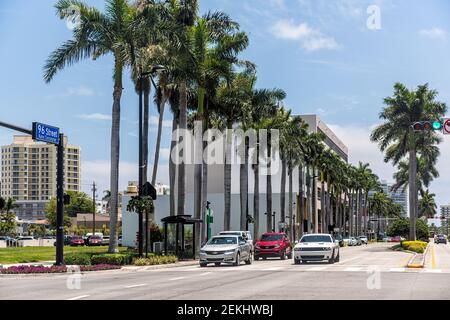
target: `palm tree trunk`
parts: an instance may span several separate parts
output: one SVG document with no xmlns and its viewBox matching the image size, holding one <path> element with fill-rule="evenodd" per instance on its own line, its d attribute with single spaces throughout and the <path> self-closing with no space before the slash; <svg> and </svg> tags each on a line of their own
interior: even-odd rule
<svg viewBox="0 0 450 320">
<path fill-rule="evenodd" d="M 232 158 L 231 160 L 232 146 L 232 122 L 228 120 L 227 127 L 228 129 L 226 135 L 226 150 L 224 170 L 224 230 L 229 231 L 231 227 L 231 171 L 232 169 L 231 164 Z"/>
<path fill-rule="evenodd" d="M 290 227 L 289 234 L 290 239 L 292 239 L 294 226 L 293 225 L 293 192 L 293 170 L 291 165 L 289 165 L 288 173 L 289 181 L 288 180 L 289 188 L 289 194 L 288 205 L 289 225 Z"/>
<path fill-rule="evenodd" d="M 176 144 L 176 137 L 172 136 L 172 138 L 170 149 L 169 165 L 170 195 L 170 215 L 175 217 L 176 213 L 175 192 L 176 169 L 176 166 L 173 160 L 172 156 L 172 152 L 174 151 Z M 173 117 L 172 126 L 172 135 L 176 131 L 178 126 L 177 123 L 176 116 L 174 113 Z"/>
<path fill-rule="evenodd" d="M 299 211 L 299 217 L 298 215 L 297 220 L 299 223 L 299 236 L 300 238 L 303 234 L 304 228 L 304 180 L 304 170 L 302 165 L 299 165 L 299 199 L 298 203 Z"/>
<path fill-rule="evenodd" d="M 281 222 L 285 223 L 286 219 L 285 217 L 286 197 L 286 189 L 287 161 L 286 159 L 283 159 L 282 162 L 281 180 L 280 201 L 280 208 Z"/>
<path fill-rule="evenodd" d="M 159 108 L 159 115 L 158 128 L 156 144 L 155 152 L 155 156 L 153 165 L 152 180 L 152 185 L 156 185 L 157 174 L 159 163 L 160 150 L 161 140 L 163 125 L 164 115 L 165 109 L 165 105 L 167 101 L 167 97 L 165 95 L 165 91 L 163 88 L 163 93 L 161 101 Z"/>
<path fill-rule="evenodd" d="M 416 229 L 417 209 L 417 205 L 416 201 L 417 197 L 417 181 L 416 183 L 417 175 L 417 161 L 416 150 L 412 147 L 409 152 L 409 197 L 410 219 L 410 230 L 409 235 L 410 241 L 416 241 Z M 411 134 L 414 135 L 414 133 Z"/>
<path fill-rule="evenodd" d="M 316 169 L 317 168 L 313 167 L 312 188 L 313 188 L 312 193 L 312 209 L 314 217 L 313 216 L 314 226 L 314 232 L 316 233 L 320 232 L 318 230 L 319 225 L 318 221 L 317 194 L 317 186 Z"/>
<path fill-rule="evenodd" d="M 312 221 L 312 211 L 311 188 L 311 182 L 310 167 L 311 166 L 307 165 L 306 179 L 307 195 L 307 218 L 308 216 L 307 223 L 307 229 L 306 229 L 308 233 L 311 233 Z"/>
<path fill-rule="evenodd" d="M 259 224 L 260 220 L 259 203 L 260 199 L 259 190 L 259 151 L 256 146 L 256 156 L 257 158 L 256 163 L 254 166 L 254 193 L 253 204 L 254 210 L 253 208 L 254 222 L 254 241 L 258 240 L 259 238 Z"/>
<path fill-rule="evenodd" d="M 147 77 L 144 81 L 144 86 L 143 90 L 144 98 L 143 108 L 144 106 L 143 131 L 143 137 L 142 141 L 143 145 L 142 152 L 143 150 L 143 164 L 145 168 L 143 171 L 143 182 L 145 183 L 147 182 L 148 168 L 148 158 L 149 124 L 149 117 L 150 111 L 149 111 L 151 87 L 150 82 Z M 147 235 L 147 232 L 143 233 Z"/>
<path fill-rule="evenodd" d="M 206 221 L 205 219 L 206 211 L 206 207 L 208 199 L 208 165 L 203 158 L 203 170 L 202 193 L 202 205 L 201 207 L 202 221 Z M 209 127 L 209 100 L 205 97 L 206 102 L 205 106 L 205 111 L 204 124 L 203 131 L 205 132 Z M 202 239 L 206 241 L 207 235 L 207 226 L 204 222 L 201 226 L 201 231 Z M 208 144 L 206 140 L 203 143 L 203 150 L 205 150 Z"/>
<path fill-rule="evenodd" d="M 184 215 L 185 213 L 186 182 L 185 164 L 183 160 L 178 166 L 178 202 L 177 215 Z M 187 84 L 184 79 L 180 84 L 180 92 L 179 90 L 180 97 L 179 102 L 180 108 L 179 129 L 183 130 L 187 130 Z M 183 150 L 183 154 L 181 155 L 182 159 L 185 155 L 185 150 Z M 185 143 L 185 141 L 182 142 Z"/>
<path fill-rule="evenodd" d="M 111 160 L 110 183 L 111 198 L 110 227 L 110 238 L 108 252 L 111 253 L 118 253 L 118 198 L 119 170 L 120 148 L 120 118 L 121 108 L 122 84 L 123 65 L 117 57 L 115 59 L 115 65 L 114 78 L 115 80 L 113 96 L 112 117 L 111 142 Z"/>
<path fill-rule="evenodd" d="M 349 206 L 349 231 L 348 236 L 352 236 L 353 234 L 353 199 L 354 199 L 353 195 L 353 191 L 350 191 Z"/>
<path fill-rule="evenodd" d="M 322 233 L 326 233 L 327 231 L 326 224 L 327 226 L 326 219 L 326 214 L 325 195 L 325 182 L 322 176 L 321 187 L 321 195 L 320 199 L 321 203 L 321 231 Z"/>
<path fill-rule="evenodd" d="M 243 163 L 240 164 L 240 222 L 240 230 L 246 230 L 247 224 L 246 225 L 247 219 L 248 197 L 248 168 L 247 164 L 248 162 L 247 147 L 246 138 L 244 137 L 242 142 L 240 142 L 244 144 L 243 150 L 244 154 L 240 156 Z"/>
<path fill-rule="evenodd" d="M 268 163 L 267 168 L 268 170 L 266 178 L 266 198 L 267 228 L 267 232 L 272 232 L 272 230 L 275 230 L 275 226 L 272 225 L 272 213 L 273 215 L 272 208 L 272 190 L 271 161 L 272 157 L 271 152 L 271 140 L 270 133 L 268 134 L 267 151 L 267 156 L 269 160 Z"/>
</svg>

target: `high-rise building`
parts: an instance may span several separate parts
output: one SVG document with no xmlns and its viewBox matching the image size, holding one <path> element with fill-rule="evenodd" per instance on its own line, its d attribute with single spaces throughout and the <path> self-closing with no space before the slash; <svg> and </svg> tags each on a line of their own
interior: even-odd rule
<svg viewBox="0 0 450 320">
<path fill-rule="evenodd" d="M 56 196 L 57 154 L 57 147 L 54 145 L 35 142 L 30 136 L 14 136 L 13 144 L 1 147 L 1 197 L 15 199 L 18 207 L 14 209 L 19 219 L 25 219 L 29 220 L 45 218 L 45 206 L 51 198 Z M 80 157 L 80 147 L 68 144 L 67 137 L 64 137 L 65 156 L 64 177 L 64 189 L 70 191 L 80 191 L 81 174 Z"/>
<path fill-rule="evenodd" d="M 450 217 L 450 204 L 448 205 L 441 205 L 440 208 L 441 213 L 441 217 L 445 217 L 448 218 Z"/>
<path fill-rule="evenodd" d="M 409 216 L 409 210 L 408 193 L 407 188 L 403 189 L 401 188 L 396 191 L 392 191 L 393 184 L 389 183 L 385 181 L 381 181 L 381 186 L 383 191 L 393 202 L 401 205 L 403 210 L 402 213 L 403 216 Z"/>
</svg>

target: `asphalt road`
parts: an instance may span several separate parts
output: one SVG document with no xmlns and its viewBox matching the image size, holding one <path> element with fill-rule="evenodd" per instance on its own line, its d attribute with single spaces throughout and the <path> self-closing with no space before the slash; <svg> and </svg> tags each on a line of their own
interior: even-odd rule
<svg viewBox="0 0 450 320">
<path fill-rule="evenodd" d="M 450 299 L 450 246 L 440 245 L 434 248 L 434 258 L 428 260 L 426 269 L 406 269 L 405 266 L 411 255 L 388 250 L 389 244 L 376 244 L 368 246 L 342 248 L 340 262 L 333 265 L 318 263 L 303 265 L 295 265 L 292 260 L 281 260 L 254 261 L 252 265 L 229 266 L 201 268 L 197 266 L 188 266 L 166 269 L 131 271 L 112 271 L 79 275 L 46 275 L 30 277 L 0 276 L 0 299 L 52 299 L 67 300 L 98 299 L 102 300 L 113 299 L 148 299 L 207 300 L 223 299 L 228 300 L 267 299 L 271 300 L 308 299 Z"/>
</svg>

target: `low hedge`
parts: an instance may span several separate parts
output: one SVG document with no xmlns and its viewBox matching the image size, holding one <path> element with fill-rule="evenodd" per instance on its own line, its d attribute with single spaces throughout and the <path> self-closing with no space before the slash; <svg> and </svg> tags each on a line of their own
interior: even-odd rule
<svg viewBox="0 0 450 320">
<path fill-rule="evenodd" d="M 72 253 L 74 254 L 69 254 L 64 257 L 65 264 L 68 265 L 73 265 L 86 266 L 91 265 L 91 255 L 83 253 Z"/>
<path fill-rule="evenodd" d="M 82 253 L 67 254 L 64 258 L 66 265 L 77 265 L 81 266 L 100 265 L 114 265 L 118 266 L 131 264 L 133 260 L 137 255 L 136 253 L 132 252 L 128 252 L 124 253 L 108 254 L 109 253 L 102 254 L 98 254 L 92 253 L 93 254 Z"/>
<path fill-rule="evenodd" d="M 418 253 L 424 253 L 428 243 L 423 241 L 403 241 L 401 244 L 402 248 L 406 250 L 412 251 Z"/>
<path fill-rule="evenodd" d="M 138 266 L 148 266 L 152 265 L 171 264 L 176 263 L 179 259 L 175 256 L 151 256 L 153 257 L 145 258 L 136 258 L 134 259 L 132 264 Z"/>
</svg>

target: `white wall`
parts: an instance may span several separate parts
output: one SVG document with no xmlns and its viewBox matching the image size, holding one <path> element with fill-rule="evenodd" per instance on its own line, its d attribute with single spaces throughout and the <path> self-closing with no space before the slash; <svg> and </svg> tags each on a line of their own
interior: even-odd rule
<svg viewBox="0 0 450 320">
<path fill-rule="evenodd" d="M 126 205 L 131 198 L 128 196 L 123 196 L 122 228 L 123 246 L 135 247 L 136 234 L 138 227 L 138 222 L 137 213 L 126 212 Z M 223 230 L 224 222 L 224 194 L 208 194 L 208 199 L 211 203 L 211 207 L 213 210 L 214 222 L 212 225 L 212 233 L 216 234 Z M 169 204 L 170 195 L 162 195 L 154 202 L 155 208 L 155 222 L 162 227 L 161 219 L 170 215 Z M 240 194 L 231 194 L 231 230 L 240 230 Z M 266 232 L 266 215 L 264 215 L 266 208 L 266 194 L 260 194 L 260 233 Z M 280 219 L 280 194 L 273 194 L 272 208 L 276 213 L 276 220 L 277 226 Z M 186 194 L 186 206 L 185 213 L 188 215 L 193 215 L 193 202 L 194 204 L 193 194 Z M 253 216 L 253 194 L 249 194 L 249 214 Z M 286 205 L 285 214 L 288 215 L 288 195 L 286 195 Z M 253 224 L 249 224 L 249 230 L 253 233 Z M 295 214 L 295 207 L 293 211 Z M 295 194 L 294 199 L 295 202 Z"/>
</svg>

